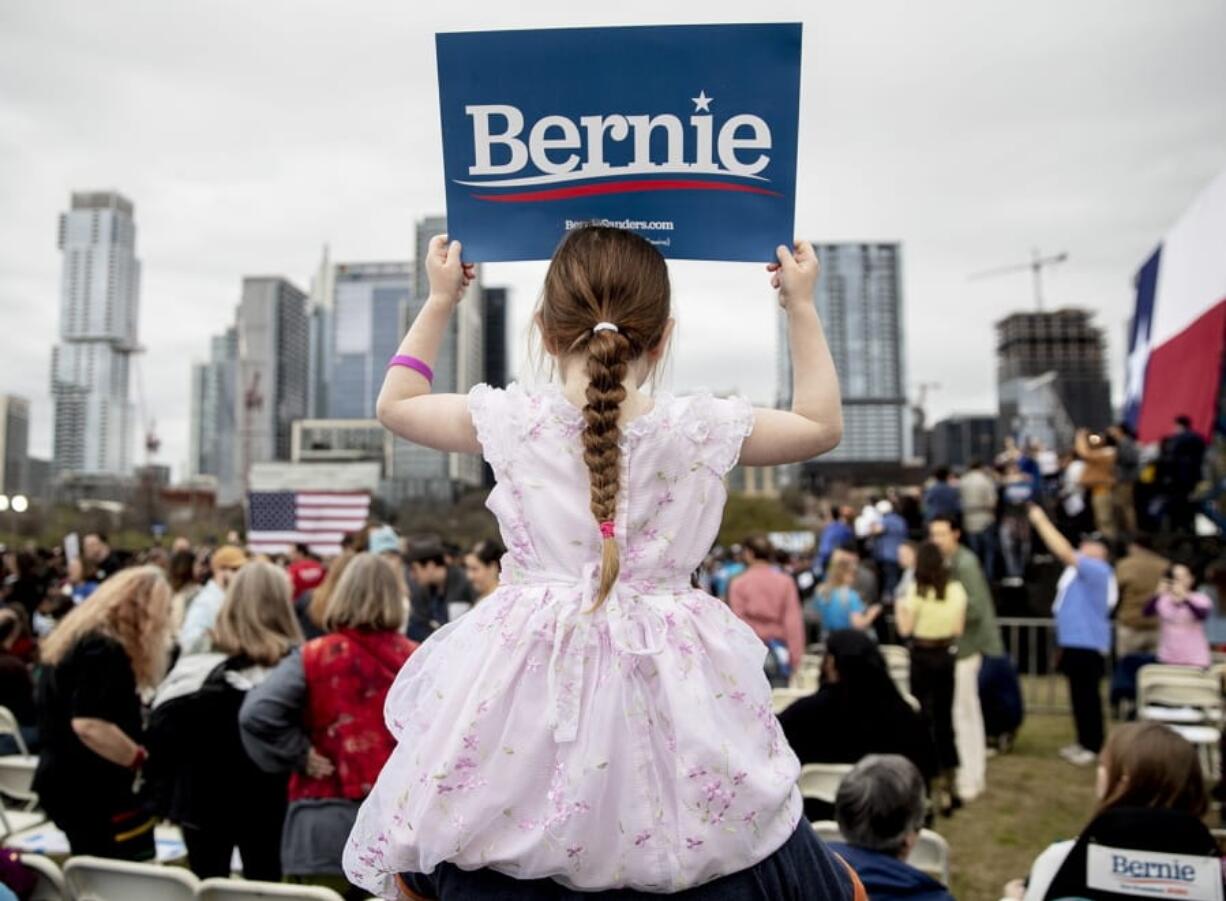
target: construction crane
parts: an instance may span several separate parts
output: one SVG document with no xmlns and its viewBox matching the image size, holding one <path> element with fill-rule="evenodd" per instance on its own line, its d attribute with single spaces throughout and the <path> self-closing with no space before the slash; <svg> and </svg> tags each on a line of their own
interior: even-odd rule
<svg viewBox="0 0 1226 901">
<path fill-rule="evenodd" d="M 1052 266 L 1065 262 L 1069 256 L 1067 252 L 1061 252 L 1044 258 L 1036 247 L 1032 252 L 1031 262 L 994 268 L 969 275 L 968 280 L 977 280 L 999 276 L 1027 270 L 1031 270 L 1035 304 L 1035 309 L 1041 312 L 1043 308 L 1042 283 L 1042 271 L 1044 267 Z"/>
<path fill-rule="evenodd" d="M 144 347 L 136 347 L 133 352 L 132 361 L 135 368 L 138 418 L 144 433 L 145 466 L 151 465 L 154 457 L 160 448 L 161 442 L 156 430 L 156 420 L 149 415 L 146 405 L 142 368 L 140 364 L 141 355 L 144 351 Z"/>
</svg>

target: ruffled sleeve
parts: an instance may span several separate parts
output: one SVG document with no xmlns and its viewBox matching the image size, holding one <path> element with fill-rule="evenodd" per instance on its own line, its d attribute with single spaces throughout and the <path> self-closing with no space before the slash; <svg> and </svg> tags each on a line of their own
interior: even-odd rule
<svg viewBox="0 0 1226 901">
<path fill-rule="evenodd" d="M 748 400 L 739 396 L 720 398 L 705 394 L 692 397 L 681 424 L 683 431 L 697 446 L 699 459 L 721 477 L 737 464 L 744 440 L 752 431 L 754 424 L 754 410 Z"/>
<path fill-rule="evenodd" d="M 505 412 L 507 395 L 506 390 L 493 388 L 484 383 L 473 386 L 468 395 L 469 410 L 482 450 L 482 455 L 492 468 L 499 470 L 505 468 L 507 461 L 507 417 Z"/>
</svg>

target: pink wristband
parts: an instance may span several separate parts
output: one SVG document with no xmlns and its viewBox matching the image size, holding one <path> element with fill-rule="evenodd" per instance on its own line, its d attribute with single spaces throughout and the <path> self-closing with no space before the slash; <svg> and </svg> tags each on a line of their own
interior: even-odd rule
<svg viewBox="0 0 1226 901">
<path fill-rule="evenodd" d="M 407 355 L 395 355 L 389 360 L 388 368 L 395 366 L 401 366 L 415 371 L 422 375 L 431 385 L 433 381 L 434 374 L 430 366 L 423 361 L 415 357 Z"/>
</svg>

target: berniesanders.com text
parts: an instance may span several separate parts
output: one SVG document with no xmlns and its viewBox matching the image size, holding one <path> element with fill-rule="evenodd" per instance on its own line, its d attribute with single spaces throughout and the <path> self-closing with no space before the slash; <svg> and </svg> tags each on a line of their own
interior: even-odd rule
<svg viewBox="0 0 1226 901">
<path fill-rule="evenodd" d="M 618 220 L 606 219 L 589 219 L 577 220 L 567 219 L 564 224 L 567 231 L 580 227 L 592 225 L 639 231 L 674 231 L 674 221 L 658 221 L 622 219 Z"/>
</svg>

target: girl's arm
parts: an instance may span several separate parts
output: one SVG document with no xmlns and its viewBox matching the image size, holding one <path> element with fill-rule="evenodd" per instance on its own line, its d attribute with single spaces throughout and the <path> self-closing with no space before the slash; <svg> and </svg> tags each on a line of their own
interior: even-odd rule
<svg viewBox="0 0 1226 901">
<path fill-rule="evenodd" d="M 872 625 L 881 613 L 883 608 L 880 604 L 874 604 L 864 612 L 852 613 L 852 621 L 853 625 L 856 629 L 865 630 L 872 626 Z"/>
<path fill-rule="evenodd" d="M 787 317 L 793 377 L 791 411 L 756 409 L 753 432 L 744 440 L 740 460 L 743 465 L 772 465 L 805 461 L 835 448 L 841 440 L 843 429 L 841 401 L 838 378 L 816 309 L 813 295 L 820 267 L 812 246 L 801 240 L 793 252 L 781 245 L 777 250 L 778 261 L 766 267 L 773 273 L 771 285 L 779 290 L 779 302 Z"/>
<path fill-rule="evenodd" d="M 481 453 L 465 394 L 431 394 L 430 382 L 417 371 L 401 366 L 388 367 L 376 405 L 376 414 L 380 422 L 393 433 L 414 443 L 437 450 L 467 453 Z M 440 235 L 431 239 L 425 261 L 431 292 L 396 353 L 411 356 L 433 367 L 438 357 L 439 346 L 455 308 L 474 277 L 473 264 L 462 264 L 460 242 L 447 243 L 446 236 Z"/>
<path fill-rule="evenodd" d="M 910 637 L 912 633 L 914 625 L 914 619 L 910 596 L 906 597 L 895 604 L 895 625 L 899 635 L 904 638 Z"/>
</svg>

